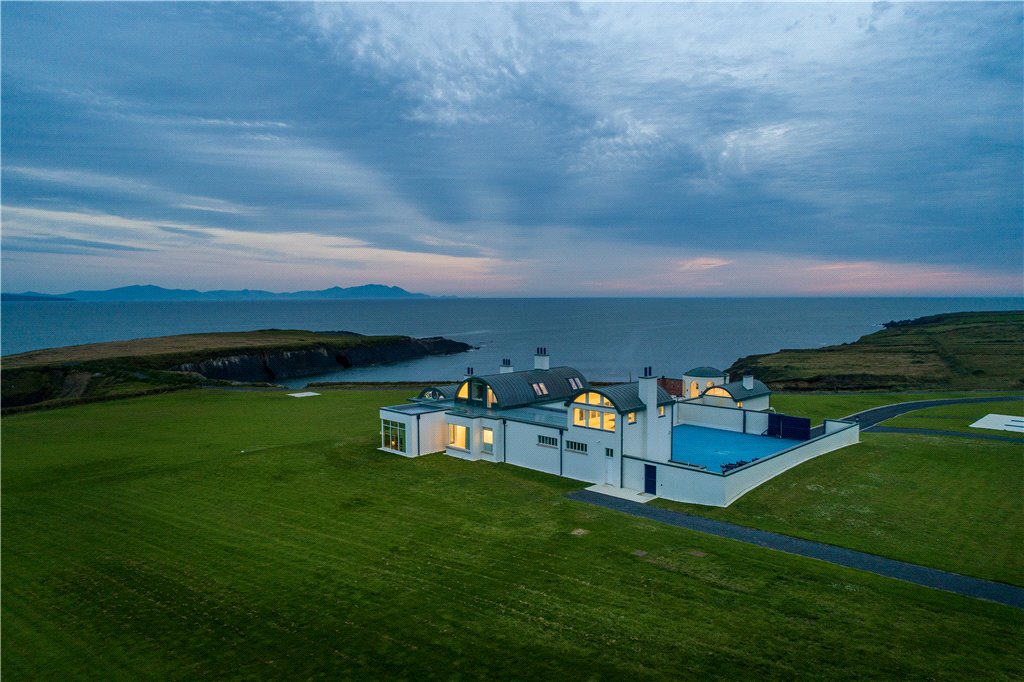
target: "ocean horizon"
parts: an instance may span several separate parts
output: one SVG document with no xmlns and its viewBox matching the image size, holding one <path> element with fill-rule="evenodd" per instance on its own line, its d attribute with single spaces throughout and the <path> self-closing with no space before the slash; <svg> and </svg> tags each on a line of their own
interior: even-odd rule
<svg viewBox="0 0 1024 682">
<path fill-rule="evenodd" d="M 386 300 L 90 302 L 4 302 L 0 308 L 3 323 L 0 350 L 3 356 L 45 348 L 176 334 L 279 328 L 354 332 L 369 335 L 445 336 L 477 347 L 467 353 L 343 371 L 283 381 L 290 386 L 302 386 L 311 381 L 427 381 L 459 379 L 470 366 L 477 373 L 497 372 L 503 358 L 510 358 L 517 369 L 531 368 L 534 349 L 540 345 L 549 349 L 552 365 L 573 365 L 592 380 L 629 380 L 644 366 L 651 365 L 659 375 L 676 376 L 692 366 L 709 365 L 724 369 L 742 356 L 775 352 L 784 348 L 813 348 L 852 341 L 880 329 L 885 322 L 948 312 L 1022 309 L 1024 299 L 1017 297 L 867 297 L 625 298 L 442 298 Z"/>
</svg>

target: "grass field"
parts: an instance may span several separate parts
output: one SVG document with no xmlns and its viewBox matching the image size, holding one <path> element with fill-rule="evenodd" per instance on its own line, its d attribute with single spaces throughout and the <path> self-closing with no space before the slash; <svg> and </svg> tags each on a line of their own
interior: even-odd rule
<svg viewBox="0 0 1024 682">
<path fill-rule="evenodd" d="M 967 404 L 935 407 L 913 412 L 885 421 L 883 425 L 895 427 L 929 429 L 1004 436 L 1024 439 L 1024 434 L 1020 433 L 973 428 L 970 425 L 988 414 L 998 414 L 1024 416 L 1024 401 L 1019 399 L 1003 402 L 996 402 L 973 405 Z"/>
<path fill-rule="evenodd" d="M 861 434 L 861 443 L 809 461 L 767 482 L 724 509 L 657 500 L 652 504 L 841 546 L 978 577 L 1024 586 L 1024 507 L 1020 495 L 1024 471 L 1024 449 L 1020 444 L 931 436 L 876 434 Z"/>
<path fill-rule="evenodd" d="M 405 392 L 344 391 L 298 400 L 280 393 L 196 391 L 4 417 L 3 423 L 4 541 L 2 672 L 6 679 L 289 678 L 636 678 L 1020 679 L 1024 674 L 1020 611 L 633 518 L 566 500 L 561 495 L 576 483 L 512 467 L 433 456 L 410 460 L 377 452 L 376 406 L 396 402 Z"/>
<path fill-rule="evenodd" d="M 1024 391 L 1018 391 L 1013 393 L 997 392 L 952 392 L 912 393 L 875 392 L 861 393 L 852 392 L 840 393 L 772 393 L 771 404 L 776 411 L 786 414 L 811 418 L 814 425 L 820 424 L 825 418 L 837 419 L 876 407 L 897 403 L 948 398 L 971 398 L 1021 395 Z M 987 404 L 967 409 L 985 410 L 981 416 L 998 410 L 989 409 Z"/>
<path fill-rule="evenodd" d="M 1019 390 L 1024 387 L 1024 373 L 1018 360 L 1024 356 L 1024 311 L 956 313 L 931 316 L 899 324 L 865 336 L 855 342 L 814 349 L 785 349 L 776 353 L 741 358 L 727 371 L 736 376 L 748 369 L 774 389 L 819 390 L 961 390 Z"/>
</svg>

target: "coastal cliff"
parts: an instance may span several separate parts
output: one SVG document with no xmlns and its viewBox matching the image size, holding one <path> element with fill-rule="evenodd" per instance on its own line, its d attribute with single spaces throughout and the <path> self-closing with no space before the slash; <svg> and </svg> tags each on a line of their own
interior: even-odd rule
<svg viewBox="0 0 1024 682">
<path fill-rule="evenodd" d="M 444 355 L 463 352 L 472 348 L 466 344 L 441 337 L 421 338 L 402 337 L 397 339 L 340 348 L 328 345 L 293 350 L 281 349 L 253 351 L 208 358 L 200 361 L 185 363 L 169 368 L 173 371 L 196 373 L 210 379 L 249 382 L 272 382 L 282 379 L 323 374 L 349 368 L 398 362 L 434 355 Z"/>
<path fill-rule="evenodd" d="M 264 330 L 251 332 L 182 335 L 41 350 L 4 357 L 0 380 L 3 411 L 34 406 L 54 406 L 169 391 L 215 383 L 237 382 L 271 384 L 282 379 L 331 373 L 342 369 L 404 361 L 430 356 L 460 353 L 473 348 L 467 344 L 440 337 L 366 336 L 350 332 L 311 332 L 299 330 Z"/>
<path fill-rule="evenodd" d="M 885 323 L 884 329 L 865 336 L 854 342 L 813 349 L 784 349 L 774 353 L 740 358 L 727 370 L 730 375 L 740 376 L 748 370 L 774 390 L 801 391 L 1013 390 L 1024 388 L 1024 375 L 1019 360 L 1024 354 L 1024 311 L 951 313 Z"/>
</svg>

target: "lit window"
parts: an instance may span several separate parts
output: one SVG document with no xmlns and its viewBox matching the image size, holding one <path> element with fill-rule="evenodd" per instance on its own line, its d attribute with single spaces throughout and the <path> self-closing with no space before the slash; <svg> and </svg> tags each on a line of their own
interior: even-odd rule
<svg viewBox="0 0 1024 682">
<path fill-rule="evenodd" d="M 382 420 L 382 448 L 385 448 L 402 452 L 406 452 L 406 425 L 402 422 L 387 420 Z"/>
<path fill-rule="evenodd" d="M 549 394 L 548 390 L 543 382 L 539 382 L 537 383 L 533 383 L 532 386 L 534 393 L 538 396 L 548 395 Z"/>
<path fill-rule="evenodd" d="M 714 385 L 714 382 L 709 380 L 709 381 L 706 382 L 706 387 L 710 387 Z"/>
<path fill-rule="evenodd" d="M 634 412 L 630 412 L 627 416 L 627 420 L 629 424 L 635 424 L 636 422 L 636 413 Z"/>
<path fill-rule="evenodd" d="M 493 429 L 486 427 L 482 427 L 482 444 L 481 451 L 486 454 L 493 454 L 493 446 L 494 442 Z"/>
<path fill-rule="evenodd" d="M 606 431 L 610 431 L 614 432 L 616 427 L 616 414 L 613 412 L 604 412 L 603 415 L 603 422 L 602 429 Z"/>
<path fill-rule="evenodd" d="M 469 450 L 469 427 L 456 424 L 448 424 L 448 446 L 465 450 Z"/>
<path fill-rule="evenodd" d="M 690 389 L 690 398 L 698 397 L 700 392 L 698 382 L 695 380 L 691 382 Z"/>
<path fill-rule="evenodd" d="M 666 413 L 665 406 L 664 407 L 663 405 L 658 407 L 658 411 L 659 417 L 663 417 Z"/>
<path fill-rule="evenodd" d="M 457 395 L 457 399 L 467 400 L 469 395 L 469 391 L 468 382 L 464 382 L 466 383 L 461 384 L 458 390 Z"/>
<path fill-rule="evenodd" d="M 601 412 L 594 410 L 588 410 L 588 415 L 587 424 L 588 428 L 592 428 L 597 429 L 601 428 Z"/>
<path fill-rule="evenodd" d="M 586 410 L 579 408 L 573 408 L 573 424 L 576 426 L 586 426 Z"/>
<path fill-rule="evenodd" d="M 494 393 L 492 389 L 489 386 L 487 389 L 487 403 L 488 407 L 490 407 L 498 402 Z"/>
<path fill-rule="evenodd" d="M 705 395 L 713 396 L 718 397 L 732 397 L 727 391 L 721 388 L 715 387 L 716 388 L 711 388 L 706 391 Z"/>
<path fill-rule="evenodd" d="M 738 408 L 742 408 L 743 406 L 743 402 L 738 400 L 737 405 Z"/>
</svg>

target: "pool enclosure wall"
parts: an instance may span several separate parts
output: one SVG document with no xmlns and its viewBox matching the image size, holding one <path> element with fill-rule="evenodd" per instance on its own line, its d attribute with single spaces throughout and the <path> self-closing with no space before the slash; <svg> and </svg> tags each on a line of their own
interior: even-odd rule
<svg viewBox="0 0 1024 682">
<path fill-rule="evenodd" d="M 726 507 L 746 493 L 778 475 L 802 463 L 821 455 L 859 442 L 859 424 L 835 420 L 826 420 L 823 435 L 723 474 L 704 470 L 672 462 L 658 462 L 643 458 L 626 456 L 623 463 L 623 487 L 642 491 L 654 480 L 654 494 L 667 499 L 711 506 Z M 652 477 L 650 467 L 655 469 Z"/>
</svg>

